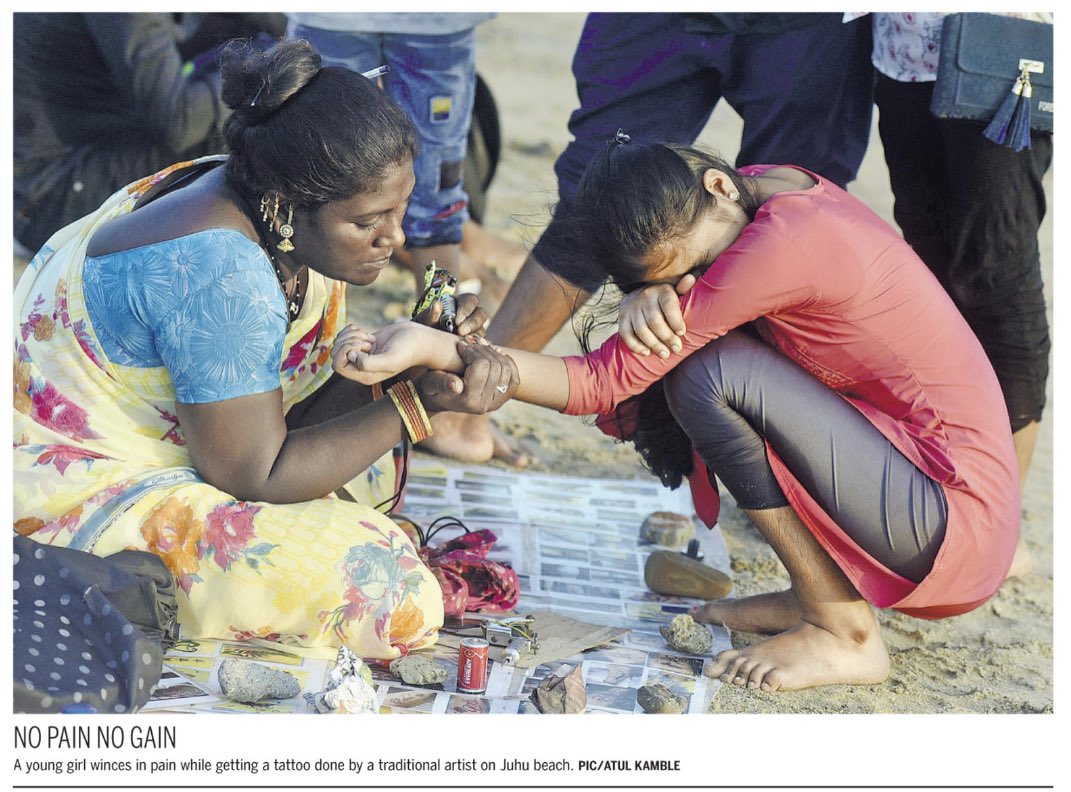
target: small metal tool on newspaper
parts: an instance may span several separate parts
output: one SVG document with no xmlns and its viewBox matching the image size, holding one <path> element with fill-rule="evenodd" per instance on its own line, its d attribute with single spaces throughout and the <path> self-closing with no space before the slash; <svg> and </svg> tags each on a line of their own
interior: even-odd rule
<svg viewBox="0 0 1071 792">
<path fill-rule="evenodd" d="M 509 666 L 514 665 L 531 652 L 538 650 L 539 645 L 537 634 L 533 628 L 534 618 L 528 615 L 527 617 L 507 617 L 496 619 L 486 618 L 483 623 L 484 636 L 490 645 L 503 649 L 502 664 Z"/>
<path fill-rule="evenodd" d="M 413 318 L 429 309 L 437 302 L 442 306 L 442 313 L 436 326 L 440 329 L 453 333 L 455 329 L 456 309 L 456 295 L 457 282 L 455 277 L 448 270 L 438 267 L 434 260 L 427 265 L 424 278 L 424 290 L 417 301 L 412 314 Z"/>
</svg>

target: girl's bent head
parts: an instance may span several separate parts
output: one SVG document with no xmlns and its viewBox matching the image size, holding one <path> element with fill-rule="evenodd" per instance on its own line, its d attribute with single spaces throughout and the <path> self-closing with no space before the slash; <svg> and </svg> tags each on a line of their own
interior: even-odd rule
<svg viewBox="0 0 1071 792">
<path fill-rule="evenodd" d="M 753 217 L 758 204 L 750 181 L 713 153 L 697 148 L 663 143 L 633 143 L 620 133 L 591 162 L 579 184 L 575 200 L 562 213 L 570 248 L 584 256 L 585 264 L 616 283 L 625 292 L 647 283 L 677 277 L 706 265 L 738 236 L 740 228 Z M 699 251 L 691 239 L 704 223 L 708 224 L 702 235 Z M 696 256 L 681 272 L 675 271 L 691 255 Z M 687 241 L 688 253 L 680 248 Z"/>
</svg>

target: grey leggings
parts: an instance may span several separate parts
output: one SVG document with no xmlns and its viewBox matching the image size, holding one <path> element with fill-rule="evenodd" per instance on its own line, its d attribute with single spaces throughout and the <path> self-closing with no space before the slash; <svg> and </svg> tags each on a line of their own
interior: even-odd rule
<svg viewBox="0 0 1071 792">
<path fill-rule="evenodd" d="M 770 509 L 789 505 L 766 458 L 766 440 L 800 483 L 845 533 L 878 562 L 911 581 L 918 582 L 929 572 L 942 542 L 946 526 L 947 504 L 942 488 L 907 459 L 852 405 L 774 348 L 737 329 L 688 357 L 666 380 L 665 389 L 670 409 L 702 458 L 744 510 Z"/>
</svg>

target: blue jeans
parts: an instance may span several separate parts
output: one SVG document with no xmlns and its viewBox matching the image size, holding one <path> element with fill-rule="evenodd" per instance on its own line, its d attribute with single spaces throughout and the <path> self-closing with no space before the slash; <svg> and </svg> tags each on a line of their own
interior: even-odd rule
<svg viewBox="0 0 1071 792">
<path fill-rule="evenodd" d="M 320 53 L 324 66 L 339 66 L 361 72 L 386 64 L 391 68 L 383 80 L 386 92 L 413 120 L 420 142 L 418 155 L 414 163 L 416 185 L 403 223 L 408 245 L 415 247 L 461 243 L 462 225 L 469 215 L 462 177 L 475 90 L 474 30 L 445 35 L 385 34 L 326 30 L 297 25 L 289 33 L 291 38 L 307 40 Z"/>
</svg>

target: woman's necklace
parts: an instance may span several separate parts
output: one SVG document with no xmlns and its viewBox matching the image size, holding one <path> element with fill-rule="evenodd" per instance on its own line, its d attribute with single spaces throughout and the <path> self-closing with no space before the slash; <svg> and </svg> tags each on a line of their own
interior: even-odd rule
<svg viewBox="0 0 1071 792">
<path fill-rule="evenodd" d="M 245 195 L 239 192 L 242 201 L 245 205 L 246 209 L 261 242 L 261 245 L 271 262 L 282 292 L 287 303 L 288 325 L 299 315 L 303 301 L 301 287 L 300 270 L 293 277 L 294 285 L 292 294 L 287 285 L 289 279 L 278 263 L 257 221 L 257 215 L 252 209 L 252 205 Z"/>
<path fill-rule="evenodd" d="M 300 278 L 300 270 L 293 278 L 293 293 L 291 294 L 287 285 L 288 279 L 272 253 L 268 250 L 268 256 L 271 261 L 288 307 L 288 318 L 291 322 L 296 319 L 300 311 L 302 304 L 302 298 Z"/>
</svg>

